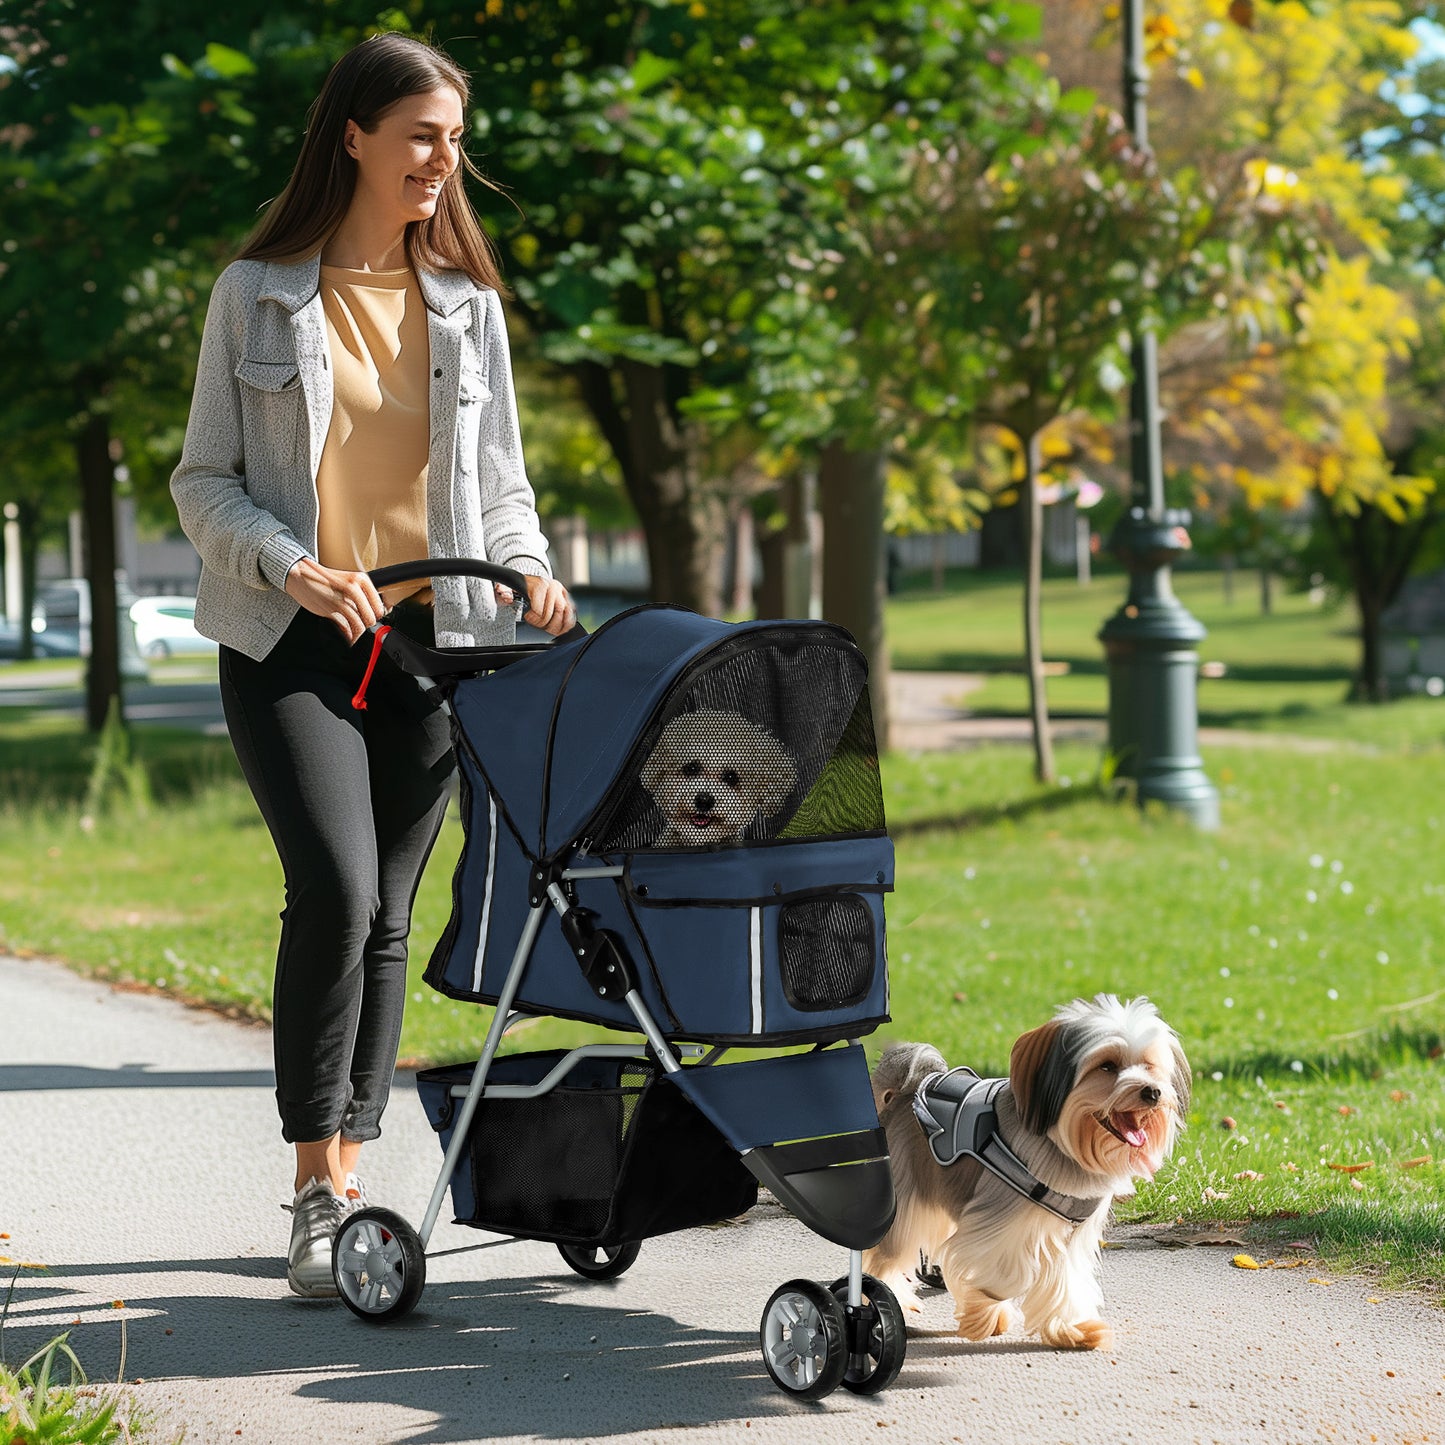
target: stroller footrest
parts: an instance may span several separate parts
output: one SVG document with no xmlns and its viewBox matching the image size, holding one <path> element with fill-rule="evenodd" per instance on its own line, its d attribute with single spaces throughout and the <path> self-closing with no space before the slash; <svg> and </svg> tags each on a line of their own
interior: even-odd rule
<svg viewBox="0 0 1445 1445">
<path fill-rule="evenodd" d="M 755 1148 L 741 1156 L 749 1169 L 800 1221 L 822 1237 L 850 1249 L 869 1249 L 883 1239 L 894 1219 L 896 1202 L 885 1138 L 881 1129 L 823 1139 Z"/>
</svg>

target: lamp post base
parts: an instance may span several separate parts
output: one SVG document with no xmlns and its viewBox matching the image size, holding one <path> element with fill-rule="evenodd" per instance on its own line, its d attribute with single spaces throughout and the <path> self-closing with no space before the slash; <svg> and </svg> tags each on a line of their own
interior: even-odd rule
<svg viewBox="0 0 1445 1445">
<path fill-rule="evenodd" d="M 1115 777 L 1134 781 L 1140 806 L 1153 799 L 1187 815 L 1201 830 L 1219 827 L 1219 795 L 1205 774 L 1197 746 L 1197 645 L 1206 631 L 1172 593 L 1170 563 L 1190 545 L 1185 527 L 1188 513 L 1168 511 L 1157 520 L 1136 506 L 1121 520 L 1111 539 L 1111 547 L 1131 573 L 1129 596 L 1118 612 L 1105 623 L 1098 636 L 1105 647 L 1109 682 L 1109 749 L 1115 763 Z"/>
</svg>

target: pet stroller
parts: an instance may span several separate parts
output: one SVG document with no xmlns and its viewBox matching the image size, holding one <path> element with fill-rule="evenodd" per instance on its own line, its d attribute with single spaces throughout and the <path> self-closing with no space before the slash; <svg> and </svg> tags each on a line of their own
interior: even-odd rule
<svg viewBox="0 0 1445 1445">
<path fill-rule="evenodd" d="M 849 1251 L 849 1272 L 831 1284 L 794 1279 L 776 1289 L 761 1316 L 762 1357 L 772 1380 L 793 1396 L 816 1400 L 840 1385 L 870 1395 L 895 1378 L 906 1350 L 902 1314 L 889 1288 L 861 1272 L 861 1252 L 884 1237 L 896 1209 L 889 1162 L 859 1038 L 888 1018 L 883 899 L 893 880 L 863 656 L 846 631 L 822 622 L 721 623 L 677 608 L 647 605 L 553 642 L 477 650 L 432 650 L 379 627 L 376 645 L 451 710 L 466 838 L 454 875 L 451 919 L 428 964 L 426 982 L 446 996 L 496 1008 L 478 1059 L 418 1074 L 418 1090 L 445 1157 L 419 1230 L 388 1209 L 364 1208 L 342 1223 L 332 1261 L 343 1302 L 364 1320 L 396 1319 L 414 1307 L 423 1289 L 426 1247 L 449 1187 L 456 1222 L 503 1235 L 553 1241 L 571 1270 L 595 1280 L 621 1275 L 650 1236 L 736 1217 L 755 1204 L 760 1182 L 810 1229 Z M 506 1029 L 536 1014 L 603 1024 L 646 1041 L 497 1057 Z M 488 563 L 427 561 L 373 572 L 378 586 L 420 576 L 501 580 L 524 596 L 525 579 Z"/>
</svg>

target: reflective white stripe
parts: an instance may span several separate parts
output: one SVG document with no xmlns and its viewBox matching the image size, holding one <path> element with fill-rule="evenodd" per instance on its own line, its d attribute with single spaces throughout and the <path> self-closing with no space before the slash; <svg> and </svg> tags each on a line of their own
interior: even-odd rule
<svg viewBox="0 0 1445 1445">
<path fill-rule="evenodd" d="M 483 909 L 480 922 L 473 974 L 472 993 L 481 993 L 485 949 L 488 935 L 497 845 L 497 813 L 495 797 L 488 791 L 488 857 L 484 889 Z"/>
<path fill-rule="evenodd" d="M 751 991 L 751 1033 L 760 1034 L 763 1028 L 762 993 L 762 909 L 755 906 L 750 909 L 750 969 Z"/>
</svg>

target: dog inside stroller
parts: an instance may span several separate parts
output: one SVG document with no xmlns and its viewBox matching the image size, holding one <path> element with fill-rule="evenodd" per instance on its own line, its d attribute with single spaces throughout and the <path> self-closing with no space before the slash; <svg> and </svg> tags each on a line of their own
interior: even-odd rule
<svg viewBox="0 0 1445 1445">
<path fill-rule="evenodd" d="M 425 973 L 442 995 L 495 1009 L 477 1059 L 420 1073 L 417 1086 L 445 1157 L 419 1229 L 393 1211 L 370 1207 L 347 1217 L 334 1240 L 333 1269 L 344 1303 L 363 1320 L 395 1319 L 412 1309 L 423 1291 L 427 1245 L 449 1189 L 455 1221 L 500 1235 L 552 1241 L 576 1273 L 601 1280 L 622 1274 L 651 1236 L 743 1215 L 764 1186 L 811 1230 L 848 1251 L 848 1271 L 830 1285 L 799 1278 L 782 1283 L 761 1311 L 760 1342 L 768 1375 L 791 1396 L 817 1400 L 838 1386 L 871 1395 L 896 1377 L 906 1349 L 902 1312 L 887 1286 L 861 1273 L 861 1253 L 885 1236 L 896 1202 L 860 1039 L 889 1017 L 883 897 L 893 886 L 893 848 L 886 831 L 864 656 L 843 629 L 816 621 L 727 623 L 651 604 L 549 643 L 473 650 L 430 649 L 379 627 L 376 646 L 449 709 L 458 762 L 465 841 L 452 880 L 452 914 Z M 602 1024 L 642 1040 L 539 1053 L 498 1053 L 508 1028 L 538 1014 Z M 377 585 L 428 575 L 438 589 L 500 580 L 525 596 L 525 579 L 488 563 L 432 560 L 374 572 Z"/>
</svg>

